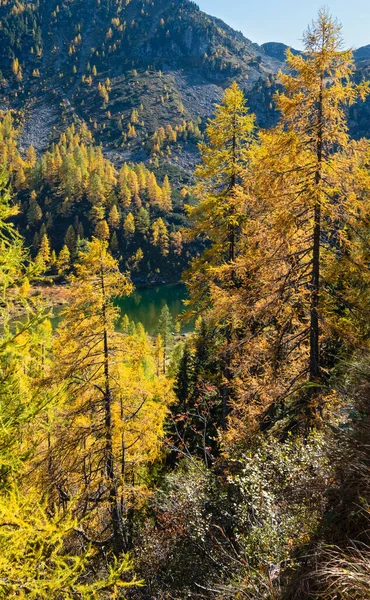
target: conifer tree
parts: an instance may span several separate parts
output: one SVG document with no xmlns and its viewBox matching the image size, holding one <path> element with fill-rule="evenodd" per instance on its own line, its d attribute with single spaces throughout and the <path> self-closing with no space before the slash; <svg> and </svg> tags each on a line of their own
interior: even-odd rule
<svg viewBox="0 0 370 600">
<path fill-rule="evenodd" d="M 116 231 L 113 231 L 110 242 L 110 248 L 113 254 L 118 250 L 119 245 Z"/>
<path fill-rule="evenodd" d="M 64 244 L 58 256 L 56 263 L 56 267 L 58 275 L 65 275 L 68 271 L 70 267 L 71 256 L 67 245 L 65 244 Z"/>
<path fill-rule="evenodd" d="M 158 333 L 157 337 L 156 335 L 155 355 L 157 370 L 157 376 L 159 376 L 162 371 L 165 372 L 165 354 L 162 337 L 160 333 Z"/>
<path fill-rule="evenodd" d="M 125 238 L 130 239 L 132 238 L 135 233 L 135 222 L 134 217 L 130 211 L 125 218 L 123 226 Z"/>
<path fill-rule="evenodd" d="M 168 212 L 172 210 L 172 198 L 171 187 L 169 181 L 168 175 L 165 175 L 165 176 L 162 188 L 162 201 L 161 206 L 162 210 Z"/>
<path fill-rule="evenodd" d="M 56 422 L 54 452 L 58 459 L 53 480 L 59 495 L 73 488 L 77 514 L 84 517 L 83 535 L 94 540 L 100 545 L 109 545 L 116 554 L 131 547 L 132 521 L 135 505 L 135 492 L 133 485 L 137 472 L 143 473 L 149 462 L 156 459 L 160 450 L 160 440 L 166 408 L 165 398 L 169 391 L 169 385 L 155 378 L 155 366 L 146 335 L 142 328 L 122 334 L 115 327 L 120 311 L 113 304 L 113 299 L 131 292 L 132 287 L 126 276 L 120 273 L 117 261 L 109 254 L 107 242 L 94 238 L 80 254 L 76 267 L 76 275 L 71 278 L 71 297 L 58 330 L 55 351 L 57 360 L 56 379 L 69 385 L 59 424 Z"/>
<path fill-rule="evenodd" d="M 107 242 L 94 238 L 88 245 L 86 252 L 81 253 L 76 268 L 76 277 L 72 277 L 72 295 L 70 304 L 58 332 L 57 348 L 60 359 L 60 376 L 70 382 L 71 389 L 76 391 L 73 412 L 78 416 L 74 426 L 79 430 L 79 415 L 85 411 L 90 414 L 89 404 L 93 409 L 93 413 L 100 415 L 98 421 L 86 424 L 81 431 L 82 437 L 75 440 L 78 445 L 82 444 L 81 451 L 91 436 L 96 437 L 95 446 L 95 456 L 89 468 L 96 469 L 101 460 L 101 467 L 95 474 L 98 488 L 106 489 L 104 496 L 109 508 L 111 527 L 112 543 L 116 552 L 122 551 L 125 545 L 120 503 L 117 493 L 117 485 L 118 469 L 114 459 L 112 435 L 114 394 L 117 393 L 112 366 L 115 340 L 114 323 L 117 318 L 117 312 L 112 305 L 113 298 L 127 293 L 132 289 L 125 276 L 119 273 L 118 264 L 107 251 Z M 77 459 L 83 461 L 77 466 L 82 470 L 80 474 L 82 481 L 87 464 L 82 455 Z M 82 403 L 79 395 L 81 390 L 85 390 Z M 86 488 L 86 494 L 92 483 Z"/>
<path fill-rule="evenodd" d="M 209 121 L 206 130 L 207 143 L 200 143 L 201 161 L 196 170 L 197 183 L 195 192 L 200 201 L 198 205 L 188 210 L 193 223 L 193 235 L 206 235 L 211 243 L 211 250 L 203 254 L 201 260 L 194 263 L 194 268 L 198 271 L 205 270 L 205 275 L 211 281 L 211 269 L 225 262 L 234 262 L 237 252 L 238 232 L 242 221 L 243 213 L 237 194 L 238 187 L 241 183 L 248 156 L 246 151 L 253 138 L 254 124 L 254 116 L 248 113 L 244 95 L 236 83 L 226 90 L 221 105 L 217 106 L 214 118 Z"/>
<path fill-rule="evenodd" d="M 34 300 L 28 301 L 29 278 L 36 272 L 10 220 L 17 212 L 16 207 L 11 207 L 6 174 L 2 172 L 0 179 L 0 288 L 1 295 L 0 318 L 2 326 L 0 345 L 0 404 L 1 420 L 0 445 L 0 596 L 4 598 L 27 596 L 44 600 L 60 596 L 61 591 L 65 598 L 86 597 L 97 599 L 103 593 L 113 593 L 117 586 L 130 587 L 137 582 L 128 580 L 128 573 L 133 568 L 128 558 L 123 555 L 121 564 L 116 563 L 87 581 L 86 574 L 93 562 L 95 551 L 91 548 L 82 549 L 76 538 L 77 521 L 70 510 L 50 509 L 46 497 L 46 490 L 40 487 L 40 458 L 44 451 L 45 412 L 56 410 L 52 400 L 57 395 L 55 390 L 47 389 L 45 381 L 50 375 L 50 361 L 45 355 L 44 347 L 50 345 L 50 328 L 45 321 L 45 309 Z M 23 304 L 23 321 L 17 323 L 11 322 L 13 301 Z M 10 292 L 20 290 L 16 297 Z"/>
<path fill-rule="evenodd" d="M 148 211 L 143 207 L 141 207 L 138 212 L 136 216 L 135 221 L 137 231 L 143 235 L 145 235 L 148 231 L 150 227 L 150 219 Z"/>
<path fill-rule="evenodd" d="M 333 168 L 333 157 L 338 148 L 344 148 L 348 142 L 348 130 L 345 107 L 351 104 L 360 96 L 364 98 L 368 90 L 368 85 L 355 86 L 351 81 L 353 69 L 353 57 L 350 51 L 342 51 L 341 25 L 329 15 L 325 9 L 321 9 L 318 18 L 306 32 L 304 38 L 305 56 L 295 56 L 288 51 L 287 62 L 290 69 L 294 74 L 280 74 L 285 91 L 277 96 L 277 105 L 282 114 L 281 126 L 287 128 L 295 134 L 299 150 L 308 149 L 310 154 L 305 165 L 299 165 L 302 180 L 306 185 L 300 207 L 313 211 L 312 246 L 310 250 L 312 265 L 310 276 L 310 351 L 309 376 L 312 383 L 319 382 L 322 376 L 320 362 L 319 308 L 321 281 L 321 247 L 323 234 L 322 227 L 326 214 L 331 211 L 334 200 L 333 181 L 330 177 L 331 190 L 328 190 L 328 171 Z"/>
<path fill-rule="evenodd" d="M 39 265 L 44 269 L 49 265 L 51 256 L 49 239 L 46 233 L 42 237 L 39 251 L 36 258 L 36 263 Z"/>
<path fill-rule="evenodd" d="M 36 199 L 33 195 L 30 200 L 29 208 L 27 212 L 27 220 L 30 225 L 34 225 L 42 219 L 42 212 L 41 208 Z"/>
<path fill-rule="evenodd" d="M 158 322 L 158 336 L 157 341 L 159 340 L 158 344 L 162 345 L 163 349 L 163 373 L 167 372 L 166 371 L 166 363 L 168 356 L 168 351 L 172 343 L 173 320 L 171 315 L 167 304 L 164 304 L 163 308 L 162 308 Z"/>
<path fill-rule="evenodd" d="M 120 217 L 118 211 L 117 206 L 114 204 L 109 212 L 108 223 L 111 228 L 112 229 L 116 229 L 119 227 L 120 221 Z"/>
<path fill-rule="evenodd" d="M 73 225 L 69 225 L 64 238 L 64 244 L 67 246 L 70 253 L 72 256 L 75 252 L 76 248 L 76 241 L 77 241 L 75 229 L 74 229 Z"/>
<path fill-rule="evenodd" d="M 157 220 L 153 222 L 152 227 L 152 237 L 153 245 L 160 247 L 161 252 L 165 257 L 169 251 L 169 238 L 167 228 L 162 218 L 158 218 Z"/>
<path fill-rule="evenodd" d="M 109 228 L 107 221 L 105 219 L 98 221 L 95 227 L 95 236 L 98 238 L 102 240 L 108 240 L 110 235 Z"/>
<path fill-rule="evenodd" d="M 254 116 L 248 113 L 244 95 L 235 82 L 225 91 L 222 104 L 216 107 L 215 116 L 208 124 L 206 130 L 207 143 L 200 143 L 201 161 L 196 170 L 197 183 L 194 190 L 200 202 L 195 206 L 188 209 L 193 226 L 191 236 L 204 236 L 209 242 L 209 248 L 204 251 L 199 258 L 193 260 L 186 276 L 190 294 L 190 304 L 198 310 L 208 307 L 211 286 L 233 286 L 235 282 L 234 264 L 238 255 L 240 232 L 245 216 L 245 201 L 240 190 L 248 162 L 248 148 L 253 141 L 254 123 Z M 228 318 L 223 325 L 225 329 L 225 347 L 223 351 L 224 373 L 222 426 L 226 428 L 226 418 L 229 412 L 232 380 L 230 346 L 233 335 L 232 318 Z M 232 270 L 225 270 L 223 265 L 229 265 Z"/>
<path fill-rule="evenodd" d="M 345 232 L 351 226 L 353 242 L 364 223 L 363 216 L 368 204 L 363 169 L 367 143 L 349 143 L 346 107 L 367 94 L 368 84 L 355 85 L 351 79 L 353 68 L 352 54 L 341 49 L 340 25 L 322 9 L 317 19 L 305 34 L 305 53 L 296 57 L 288 52 L 289 73 L 280 74 L 285 88 L 276 98 L 282 119 L 276 129 L 260 133 L 260 143 L 250 154 L 252 163 L 244 186 L 251 197 L 248 220 L 244 223 L 242 239 L 243 251 L 229 271 L 236 273 L 240 285 L 212 295 L 215 312 L 225 318 L 231 314 L 238 325 L 238 353 L 234 367 L 242 377 L 238 385 L 239 397 L 234 413 L 242 416 L 242 421 L 236 419 L 234 430 L 243 431 L 242 422 L 253 423 L 256 417 L 264 419 L 264 427 L 270 427 L 280 418 L 289 414 L 286 423 L 298 423 L 307 429 L 321 415 L 327 381 L 336 358 L 331 348 L 345 348 L 349 341 L 342 326 L 345 311 L 342 293 L 333 269 L 341 272 L 340 264 L 353 252 L 351 262 L 357 262 L 354 247 Z M 347 302 L 357 287 L 356 276 L 348 285 Z M 367 281 L 367 268 L 361 259 L 363 276 Z"/>
</svg>

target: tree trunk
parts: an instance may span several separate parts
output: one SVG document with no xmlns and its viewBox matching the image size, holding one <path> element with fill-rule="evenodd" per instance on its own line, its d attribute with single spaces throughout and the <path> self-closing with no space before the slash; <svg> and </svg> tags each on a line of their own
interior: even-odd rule
<svg viewBox="0 0 370 600">
<path fill-rule="evenodd" d="M 223 373 L 224 381 L 222 391 L 222 416 L 221 425 L 223 430 L 226 430 L 227 426 L 227 417 L 230 411 L 231 385 L 232 380 L 231 359 L 231 352 L 230 347 L 232 339 L 232 325 L 228 323 L 226 330 L 226 346 L 224 358 L 224 366 Z M 234 113 L 232 145 L 232 170 L 228 192 L 231 196 L 235 192 L 236 182 L 236 121 L 235 123 L 236 116 Z M 234 263 L 236 256 L 236 230 L 235 225 L 228 223 L 228 260 L 229 264 Z M 231 274 L 231 278 L 235 283 L 235 273 L 233 268 Z"/>
<path fill-rule="evenodd" d="M 112 394 L 110 386 L 109 359 L 109 352 L 107 326 L 107 306 L 106 301 L 104 275 L 103 270 L 101 270 L 101 285 L 103 300 L 102 306 L 103 326 L 104 375 L 105 381 L 104 405 L 105 421 L 105 471 L 108 482 L 109 492 L 109 500 L 112 524 L 113 536 L 113 550 L 117 555 L 124 550 L 124 539 L 122 523 L 122 518 L 118 496 L 115 476 L 112 435 Z"/>
<path fill-rule="evenodd" d="M 321 227 L 321 199 L 320 188 L 322 181 L 323 141 L 323 94 L 324 82 L 322 73 L 318 105 L 318 123 L 317 121 L 318 133 L 317 146 L 316 150 L 317 166 L 315 176 L 315 182 L 316 194 L 314 206 L 313 252 L 312 257 L 311 290 L 310 325 L 310 352 L 309 373 L 310 381 L 314 383 L 319 383 L 321 378 L 320 361 L 319 316 L 318 312 L 320 291 L 320 249 Z"/>
</svg>

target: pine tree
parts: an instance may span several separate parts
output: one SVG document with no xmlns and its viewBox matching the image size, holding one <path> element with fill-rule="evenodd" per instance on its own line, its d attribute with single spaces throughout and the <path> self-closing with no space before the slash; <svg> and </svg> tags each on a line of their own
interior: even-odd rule
<svg viewBox="0 0 370 600">
<path fill-rule="evenodd" d="M 244 218 L 244 211 L 237 191 L 245 176 L 245 170 L 248 160 L 247 150 L 253 139 L 254 125 L 254 116 L 248 113 L 244 95 L 235 82 L 231 87 L 226 90 L 221 105 L 216 107 L 215 116 L 207 125 L 206 132 L 208 143 L 200 143 L 201 161 L 196 170 L 197 184 L 195 190 L 200 204 L 188 209 L 193 226 L 192 235 L 206 236 L 211 242 L 211 249 L 204 252 L 200 259 L 195 261 L 188 274 L 191 286 L 192 272 L 196 273 L 196 286 L 198 292 L 200 287 L 207 289 L 211 281 L 216 278 L 212 275 L 213 269 L 226 261 L 232 263 L 237 255 L 238 234 Z M 199 275 L 204 279 L 204 286 L 199 286 Z M 194 295 L 199 298 L 199 293 Z"/>
<path fill-rule="evenodd" d="M 138 212 L 135 219 L 135 224 L 137 231 L 143 235 L 147 234 L 149 230 L 150 226 L 150 217 L 148 211 L 143 207 L 141 207 Z"/>
<path fill-rule="evenodd" d="M 27 212 L 27 221 L 30 225 L 34 225 L 41 220 L 43 215 L 42 212 L 41 208 L 36 199 L 33 195 L 30 200 L 29 208 Z"/>
<path fill-rule="evenodd" d="M 113 231 L 110 242 L 110 249 L 113 254 L 118 251 L 119 245 L 116 231 Z"/>
</svg>

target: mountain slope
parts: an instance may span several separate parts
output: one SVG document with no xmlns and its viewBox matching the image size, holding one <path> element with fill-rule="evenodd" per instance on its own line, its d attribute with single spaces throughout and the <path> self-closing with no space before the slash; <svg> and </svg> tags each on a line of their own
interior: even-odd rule
<svg viewBox="0 0 370 600">
<path fill-rule="evenodd" d="M 18 109 L 23 130 L 21 145 L 25 150 L 31 143 L 39 153 L 71 122 L 85 122 L 97 142 L 102 144 L 106 155 L 118 165 L 126 161 L 149 161 L 155 169 L 164 164 L 174 169 L 173 175 L 191 172 L 198 157 L 197 144 L 201 138 L 205 120 L 212 115 L 215 103 L 219 101 L 223 90 L 235 79 L 246 92 L 251 110 L 256 113 L 258 125 L 267 128 L 276 122 L 277 117 L 272 96 L 277 89 L 276 75 L 283 66 L 287 45 L 271 42 L 258 46 L 221 21 L 202 12 L 195 3 L 185 0 L 63 0 L 37 0 L 33 4 L 20 0 L 2 0 L 0 7 L 0 55 L 2 70 L 0 108 Z M 351 131 L 356 137 L 369 134 L 368 116 L 370 103 L 350 112 Z M 369 63 L 369 46 L 356 50 L 357 78 L 367 73 Z"/>
<path fill-rule="evenodd" d="M 277 72 L 280 63 L 256 45 L 218 19 L 205 15 L 194 3 L 187 0 L 173 0 L 100 2 L 77 0 L 60 4 L 55 0 L 40 0 L 33 5 L 11 1 L 1 4 L 0 13 L 3 34 L 0 43 L 0 55 L 3 68 L 3 106 L 25 110 L 25 134 L 21 142 L 26 147 L 31 140 L 39 151 L 49 142 L 54 127 L 58 131 L 73 120 L 85 121 L 93 132 L 96 140 L 104 145 L 116 161 L 143 160 L 164 154 L 170 162 L 178 163 L 187 169 L 194 161 L 194 145 L 199 139 L 198 125 L 213 112 L 214 103 L 220 100 L 224 88 L 235 78 L 248 92 Z M 170 129 L 183 126 L 186 121 L 185 131 L 173 134 Z M 260 114 L 264 123 L 266 110 L 262 102 Z"/>
</svg>

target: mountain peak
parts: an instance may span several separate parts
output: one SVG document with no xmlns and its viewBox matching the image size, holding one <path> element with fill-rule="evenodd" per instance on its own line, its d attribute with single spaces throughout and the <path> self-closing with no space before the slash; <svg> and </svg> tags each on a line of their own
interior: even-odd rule
<svg viewBox="0 0 370 600">
<path fill-rule="evenodd" d="M 290 49 L 292 53 L 296 55 L 301 54 L 301 52 L 283 43 L 279 42 L 268 42 L 261 45 L 261 47 L 266 54 L 271 57 L 282 62 L 285 62 L 286 54 L 286 50 Z"/>
</svg>

